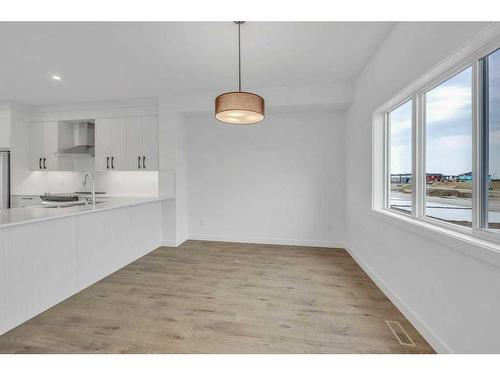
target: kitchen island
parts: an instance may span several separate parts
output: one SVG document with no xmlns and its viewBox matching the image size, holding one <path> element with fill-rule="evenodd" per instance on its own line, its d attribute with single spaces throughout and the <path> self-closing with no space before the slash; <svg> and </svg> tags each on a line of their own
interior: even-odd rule
<svg viewBox="0 0 500 375">
<path fill-rule="evenodd" d="M 162 200 L 154 197 L 105 197 L 97 199 L 95 207 L 88 205 L 75 205 L 67 207 L 41 206 L 0 210 L 0 334 L 7 331 L 67 298 L 155 249 L 161 245 Z"/>
</svg>

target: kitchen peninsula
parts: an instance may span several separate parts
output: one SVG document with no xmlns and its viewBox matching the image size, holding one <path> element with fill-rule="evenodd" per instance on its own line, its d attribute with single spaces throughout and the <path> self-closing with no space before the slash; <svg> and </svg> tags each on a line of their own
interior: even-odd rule
<svg viewBox="0 0 500 375">
<path fill-rule="evenodd" d="M 162 200 L 154 197 L 105 197 L 96 201 L 95 209 L 90 205 L 82 205 L 58 208 L 40 206 L 0 210 L 0 317 L 0 334 L 5 332 L 51 307 L 160 246 L 161 242 Z"/>
</svg>

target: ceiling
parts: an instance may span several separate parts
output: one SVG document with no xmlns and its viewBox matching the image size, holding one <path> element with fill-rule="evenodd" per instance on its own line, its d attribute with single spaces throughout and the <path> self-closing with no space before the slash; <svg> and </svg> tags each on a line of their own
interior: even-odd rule
<svg viewBox="0 0 500 375">
<path fill-rule="evenodd" d="M 0 42 L 2 53 L 0 68 L 0 99 L 19 101 L 30 105 L 161 96 L 166 89 L 170 93 L 189 93 L 213 90 L 232 90 L 237 88 L 237 26 L 229 22 L 168 22 L 142 23 L 0 23 Z M 248 22 L 242 26 L 242 89 L 303 85 L 327 85 L 352 82 L 394 27 L 394 23 L 382 22 Z M 51 79 L 52 74 L 62 75 L 61 82 Z"/>
</svg>

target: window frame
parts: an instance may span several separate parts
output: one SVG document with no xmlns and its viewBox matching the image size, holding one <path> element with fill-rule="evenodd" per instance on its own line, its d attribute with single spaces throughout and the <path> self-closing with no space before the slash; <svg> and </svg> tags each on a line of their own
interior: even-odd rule
<svg viewBox="0 0 500 375">
<path fill-rule="evenodd" d="M 392 218 L 400 218 L 407 222 L 418 224 L 426 228 L 465 238 L 469 241 L 476 239 L 497 246 L 495 251 L 500 255 L 500 229 L 487 228 L 488 207 L 487 202 L 487 178 L 488 136 L 485 132 L 485 118 L 483 77 L 484 77 L 484 58 L 500 49 L 500 25 L 494 25 L 454 54 L 417 80 L 373 113 L 372 144 L 372 211 L 387 214 Z M 472 225 L 468 227 L 425 216 L 426 182 L 425 175 L 426 147 L 425 120 L 425 94 L 431 90 L 471 66 L 472 156 L 473 187 L 472 198 Z M 412 209 L 411 213 L 402 213 L 390 208 L 390 169 L 389 158 L 390 140 L 388 118 L 389 113 L 412 99 Z M 382 191 L 382 199 L 379 198 Z"/>
<path fill-rule="evenodd" d="M 411 212 L 405 213 L 401 212 L 390 207 L 390 187 L 391 183 L 390 164 L 390 155 L 391 143 L 389 113 L 404 105 L 410 101 L 412 101 L 411 137 L 412 167 L 411 176 L 412 174 L 412 186 L 415 182 L 415 177 L 413 165 L 414 159 L 413 155 L 414 151 L 414 103 L 412 97 L 409 97 L 393 106 L 389 110 L 385 111 L 384 120 L 384 140 L 385 144 L 384 149 L 385 149 L 384 156 L 385 157 L 384 164 L 385 185 L 384 190 L 384 208 L 406 216 L 412 216 L 415 209 L 415 195 L 414 188 L 412 188 L 412 194 L 411 199 L 412 207 Z"/>
<path fill-rule="evenodd" d="M 475 72 L 473 61 L 465 60 L 459 65 L 449 70 L 443 75 L 418 91 L 415 95 L 418 95 L 421 103 L 420 111 L 421 121 L 415 125 L 420 128 L 421 137 L 419 141 L 421 144 L 417 146 L 421 148 L 421 159 L 416 162 L 421 171 L 422 181 L 419 181 L 422 191 L 422 195 L 419 200 L 419 207 L 422 219 L 434 224 L 439 223 L 444 224 L 446 228 L 458 230 L 461 228 L 470 229 L 474 227 L 474 216 L 475 207 L 474 192 L 476 191 L 475 182 L 477 174 L 475 168 L 475 156 L 476 152 L 475 147 L 475 135 L 476 121 L 474 92 Z M 463 72 L 471 67 L 471 133 L 472 151 L 471 160 L 473 180 L 472 201 L 472 212 L 471 227 L 468 227 L 431 217 L 426 215 L 426 166 L 427 152 L 426 115 L 425 95 L 450 79 Z"/>
</svg>

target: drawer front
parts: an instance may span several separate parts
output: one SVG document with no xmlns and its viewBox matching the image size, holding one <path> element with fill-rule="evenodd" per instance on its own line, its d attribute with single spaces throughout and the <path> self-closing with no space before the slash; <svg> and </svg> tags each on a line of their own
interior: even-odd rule
<svg viewBox="0 0 500 375">
<path fill-rule="evenodd" d="M 15 195 L 11 196 L 11 207 L 14 208 L 18 208 L 43 205 L 42 204 L 42 202 L 39 196 L 33 195 Z"/>
</svg>

